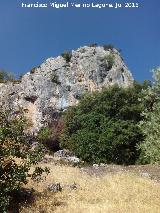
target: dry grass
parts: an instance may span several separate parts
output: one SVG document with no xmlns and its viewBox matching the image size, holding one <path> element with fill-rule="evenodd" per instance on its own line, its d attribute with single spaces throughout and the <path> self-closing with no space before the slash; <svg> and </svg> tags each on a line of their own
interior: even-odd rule
<svg viewBox="0 0 160 213">
<path fill-rule="evenodd" d="M 89 176 L 83 173 L 77 168 L 66 166 L 55 166 L 50 164 L 51 171 L 46 180 L 36 185 L 36 184 L 31 182 L 27 185 L 30 187 L 34 187 L 38 192 L 44 192 L 43 196 L 37 199 L 31 206 L 25 207 L 20 211 L 23 213 L 28 213 L 32 212 L 37 213 L 49 213 L 53 212 L 60 213 L 160 213 L 160 184 L 145 178 L 139 177 L 133 174 L 129 173 L 124 173 L 112 175 L 106 175 L 99 177 Z M 45 192 L 48 184 L 58 182 L 59 182 L 63 185 L 77 183 L 79 186 L 77 190 L 72 190 L 68 188 L 64 188 L 63 192 L 53 193 L 49 192 Z"/>
</svg>

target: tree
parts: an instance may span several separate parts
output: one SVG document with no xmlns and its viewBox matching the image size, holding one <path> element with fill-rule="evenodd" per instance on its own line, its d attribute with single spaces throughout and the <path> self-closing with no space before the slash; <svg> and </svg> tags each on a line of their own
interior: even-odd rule
<svg viewBox="0 0 160 213">
<path fill-rule="evenodd" d="M 35 167 L 35 171 L 32 173 L 29 171 L 32 165 L 36 165 L 43 157 L 42 147 L 37 146 L 34 150 L 30 143 L 29 138 L 26 133 L 27 123 L 26 119 L 24 117 L 23 112 L 18 112 L 18 114 L 11 111 L 3 111 L 1 108 L 0 113 L 0 206 L 1 212 L 7 212 L 9 205 L 13 198 L 12 194 L 17 191 L 21 188 L 23 184 L 26 184 L 29 177 L 34 178 L 38 175 L 41 175 L 44 171 L 48 172 L 47 168 L 43 169 L 39 167 Z"/>
<path fill-rule="evenodd" d="M 93 163 L 97 163 L 102 162 L 106 163 L 129 164 L 134 164 L 139 156 L 139 151 L 137 151 L 137 144 L 144 139 L 141 131 L 137 123 L 142 119 L 141 113 L 143 109 L 143 105 L 137 100 L 141 97 L 141 91 L 147 85 L 142 85 L 135 82 L 132 88 L 121 88 L 117 86 L 113 86 L 108 88 L 103 89 L 101 92 L 96 92 L 92 94 L 87 94 L 83 97 L 82 97 L 78 106 L 69 108 L 64 115 L 65 129 L 62 135 L 61 140 L 61 146 L 69 149 L 75 153 L 79 157 L 86 161 Z"/>
<path fill-rule="evenodd" d="M 140 122 L 140 126 L 141 130 L 142 131 L 145 138 L 144 142 L 139 145 L 139 150 L 140 148 L 141 153 L 139 161 L 142 163 L 160 164 L 160 68 L 158 68 L 154 70 L 153 75 L 154 81 L 153 86 L 148 87 L 147 89 L 143 91 L 144 94 L 143 99 L 140 100 L 143 101 L 145 107 L 143 111 L 142 115 L 144 119 Z"/>
</svg>

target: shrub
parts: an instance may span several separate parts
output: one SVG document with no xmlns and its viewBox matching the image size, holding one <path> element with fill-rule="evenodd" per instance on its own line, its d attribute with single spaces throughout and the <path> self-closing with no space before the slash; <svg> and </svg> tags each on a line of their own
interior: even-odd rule
<svg viewBox="0 0 160 213">
<path fill-rule="evenodd" d="M 107 55 L 104 59 L 105 61 L 105 66 L 107 70 L 109 70 L 113 67 L 115 60 L 115 56 L 112 54 Z"/>
<path fill-rule="evenodd" d="M 14 77 L 13 73 L 11 73 L 1 70 L 0 73 L 0 83 L 3 83 L 9 81 L 14 81 Z"/>
<path fill-rule="evenodd" d="M 30 70 L 30 74 L 34 74 L 36 70 L 36 67 L 34 67 Z"/>
<path fill-rule="evenodd" d="M 85 95 L 80 101 L 78 107 L 72 107 L 67 110 L 64 115 L 65 126 L 64 131 L 61 137 L 61 146 L 69 149 L 75 153 L 79 157 L 88 162 L 93 163 L 97 163 L 102 162 L 106 163 L 129 164 L 134 164 L 139 156 L 139 151 L 137 151 L 137 144 L 144 139 L 141 131 L 137 123 L 142 119 L 141 114 L 143 106 L 138 100 L 141 96 L 141 91 L 144 86 L 134 82 L 134 87 L 125 89 L 115 86 L 104 89 L 100 92 L 96 92 L 91 95 Z"/>
<path fill-rule="evenodd" d="M 114 48 L 115 49 L 120 53 L 122 52 L 122 50 L 118 48 L 114 47 L 114 45 L 110 44 L 106 44 L 104 45 L 103 46 L 104 50 L 108 51 L 111 50 L 111 52 Z"/>
<path fill-rule="evenodd" d="M 111 44 L 106 44 L 104 45 L 103 46 L 104 50 L 108 51 L 109 50 L 113 50 L 114 48 L 115 47 Z"/>
<path fill-rule="evenodd" d="M 51 146 L 51 144 L 50 144 L 52 139 L 52 135 L 51 131 L 48 127 L 45 127 L 41 128 L 41 129 L 38 133 L 37 137 L 38 139 L 41 143 L 42 144 L 48 147 L 48 142 Z"/>
<path fill-rule="evenodd" d="M 4 80 L 4 72 L 2 71 L 0 71 L 0 82 L 2 83 Z"/>
<path fill-rule="evenodd" d="M 26 184 L 29 177 L 34 178 L 41 175 L 43 171 L 48 172 L 47 168 L 43 169 L 38 167 L 37 166 L 33 172 L 30 171 L 31 166 L 37 164 L 39 160 L 41 160 L 43 156 L 42 147 L 37 147 L 33 150 L 30 143 L 25 131 L 27 127 L 27 123 L 22 112 L 17 115 L 10 111 L 5 111 L 1 110 L 0 113 L 0 206 L 1 212 L 6 212 L 13 198 L 13 194 L 21 188 L 23 184 Z"/>
<path fill-rule="evenodd" d="M 90 44 L 87 46 L 92 47 L 97 47 L 98 44 L 96 43 L 92 43 L 94 44 Z"/>
<path fill-rule="evenodd" d="M 18 80 L 21 81 L 24 75 L 24 74 L 21 73 L 19 76 Z"/>
<path fill-rule="evenodd" d="M 66 60 L 67 64 L 68 63 L 70 62 L 72 55 L 72 53 L 68 51 L 65 51 L 65 52 L 60 55 Z"/>
<path fill-rule="evenodd" d="M 143 100 L 145 107 L 142 114 L 144 118 L 140 123 L 140 127 L 142 132 L 143 132 L 145 138 L 144 142 L 139 145 L 139 150 L 140 148 L 141 154 L 139 160 L 140 163 L 160 164 L 160 113 L 160 68 L 157 68 L 154 72 L 154 82 L 153 86 L 148 87 L 144 92 L 143 90 L 144 95 L 142 100 Z"/>
<path fill-rule="evenodd" d="M 57 74 L 55 73 L 54 72 L 51 76 L 51 80 L 53 83 L 60 84 L 59 78 Z"/>
</svg>

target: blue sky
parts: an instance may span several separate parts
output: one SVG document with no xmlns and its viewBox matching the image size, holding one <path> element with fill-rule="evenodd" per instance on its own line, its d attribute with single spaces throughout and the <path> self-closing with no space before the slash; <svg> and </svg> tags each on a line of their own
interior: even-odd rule
<svg viewBox="0 0 160 213">
<path fill-rule="evenodd" d="M 65 50 L 69 50 L 76 49 L 81 46 L 93 43 L 97 43 L 100 45 L 111 43 L 122 50 L 123 57 L 127 65 L 132 72 L 133 76 L 136 80 L 142 81 L 146 79 L 151 79 L 151 69 L 160 65 L 160 0 L 134 0 L 129 2 L 139 2 L 139 8 L 101 9 L 68 8 L 68 9 L 39 8 L 29 9 L 21 8 L 21 3 L 35 3 L 38 1 L 28 0 L 0 0 L 0 69 L 14 72 L 17 75 L 27 72 L 32 68 L 40 64 L 49 57 L 54 57 L 59 55 Z M 117 1 L 113 0 L 91 0 L 93 1 L 87 0 L 73 0 L 69 2 L 86 3 L 86 2 L 109 3 L 113 3 Z M 46 3 L 55 2 L 51 0 L 39 0 L 38 3 Z M 118 3 L 124 3 L 124 0 L 117 0 Z M 66 2 L 58 0 L 56 2 L 59 3 Z"/>
</svg>

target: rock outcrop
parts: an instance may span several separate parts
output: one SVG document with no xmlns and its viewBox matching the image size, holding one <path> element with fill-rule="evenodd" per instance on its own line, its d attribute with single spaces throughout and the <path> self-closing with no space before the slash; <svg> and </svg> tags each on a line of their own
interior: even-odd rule
<svg viewBox="0 0 160 213">
<path fill-rule="evenodd" d="M 69 63 L 64 57 L 60 56 L 48 59 L 38 67 L 25 74 L 19 84 L 13 83 L 15 82 L 0 83 L 0 105 L 12 108 L 18 110 L 19 106 L 26 110 L 27 115 L 31 119 L 33 127 L 31 131 L 35 132 L 52 120 L 56 119 L 59 113 L 69 107 L 77 104 L 80 97 L 83 93 L 87 91 L 91 92 L 116 83 L 120 86 L 127 87 L 132 85 L 133 81 L 132 75 L 125 64 L 119 52 L 115 49 L 110 49 L 106 50 L 102 47 L 91 47 L 85 46 L 71 52 L 72 53 Z"/>
</svg>

